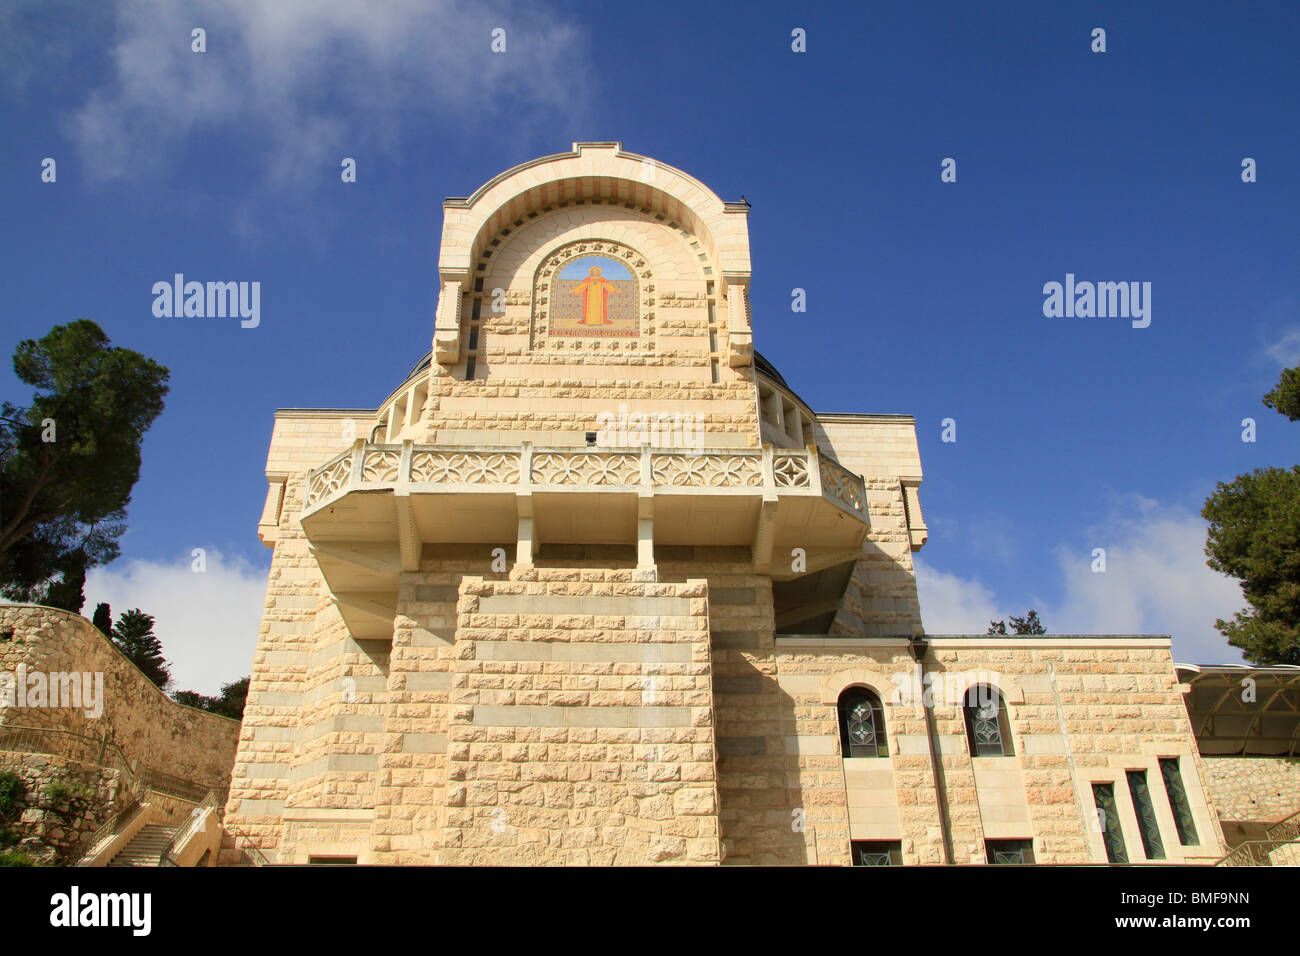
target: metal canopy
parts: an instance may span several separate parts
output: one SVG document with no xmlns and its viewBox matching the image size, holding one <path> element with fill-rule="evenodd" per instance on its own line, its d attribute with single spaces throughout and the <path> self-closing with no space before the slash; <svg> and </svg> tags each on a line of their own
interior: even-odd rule
<svg viewBox="0 0 1300 956">
<path fill-rule="evenodd" d="M 1289 665 L 1266 667 L 1219 665 L 1212 666 L 1176 665 L 1180 679 L 1191 686 L 1186 703 L 1200 753 L 1207 756 L 1276 756 L 1295 757 L 1300 748 L 1300 667 Z"/>
</svg>

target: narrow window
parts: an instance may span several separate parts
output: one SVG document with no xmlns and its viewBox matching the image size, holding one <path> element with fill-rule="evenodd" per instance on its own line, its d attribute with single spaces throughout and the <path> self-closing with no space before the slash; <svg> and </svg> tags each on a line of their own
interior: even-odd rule
<svg viewBox="0 0 1300 956">
<path fill-rule="evenodd" d="M 1108 861 L 1112 863 L 1129 863 L 1115 801 L 1113 783 L 1094 783 L 1092 787 L 1097 813 L 1097 825 L 1101 831 Z"/>
<path fill-rule="evenodd" d="M 357 856 L 309 856 L 308 861 L 310 865 L 357 865 Z"/>
<path fill-rule="evenodd" d="M 1128 770 L 1126 774 L 1132 799 L 1138 820 L 1140 834 L 1146 859 L 1165 859 L 1165 854 L 1159 828 L 1149 790 L 1146 770 Z"/>
<path fill-rule="evenodd" d="M 839 700 L 839 718 L 843 756 L 848 757 L 888 757 L 888 751 L 883 711 L 879 698 L 875 693 L 865 687 L 853 687 L 844 691 Z"/>
<path fill-rule="evenodd" d="M 1198 834 L 1184 786 L 1179 764 L 1179 757 L 1160 758 L 1159 765 L 1175 822 L 1180 843 L 1186 846 L 1199 844 Z"/>
<path fill-rule="evenodd" d="M 466 373 L 465 377 L 467 381 L 475 379 L 475 359 L 472 355 L 468 357 L 466 364 Z"/>
<path fill-rule="evenodd" d="M 853 865 L 858 866 L 877 866 L 902 865 L 901 841 L 851 841 Z"/>
<path fill-rule="evenodd" d="M 974 685 L 967 691 L 964 709 L 969 748 L 972 756 L 1012 756 L 1011 739 L 1005 704 L 997 690 L 989 685 Z"/>
<path fill-rule="evenodd" d="M 1009 864 L 1013 865 L 1034 863 L 1032 840 L 1028 839 L 1013 839 L 1011 840 L 986 840 L 986 855 L 988 864 Z"/>
<path fill-rule="evenodd" d="M 476 298 L 472 300 L 471 316 L 471 320 L 478 320 L 481 316 L 481 312 L 482 298 Z"/>
</svg>

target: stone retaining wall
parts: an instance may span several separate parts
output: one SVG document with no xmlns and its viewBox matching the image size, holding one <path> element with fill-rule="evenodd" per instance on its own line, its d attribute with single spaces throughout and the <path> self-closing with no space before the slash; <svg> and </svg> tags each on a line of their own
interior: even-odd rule
<svg viewBox="0 0 1300 956">
<path fill-rule="evenodd" d="M 48 706 L 55 702 L 48 696 L 20 707 L 18 695 L 0 699 L 0 727 L 33 727 L 70 732 L 97 739 L 108 737 L 120 747 L 130 763 L 198 785 L 218 788 L 228 786 L 240 727 L 239 722 L 174 702 L 84 617 L 62 610 L 32 605 L 4 605 L 0 607 L 0 674 L 17 675 L 22 665 L 28 677 L 58 673 L 102 675 L 102 713 L 96 715 L 83 699 L 80 706 Z"/>
<path fill-rule="evenodd" d="M 118 771 L 50 755 L 0 752 L 0 772 L 15 773 L 22 781 L 22 791 L 10 816 L 1 825 L 17 838 L 16 848 L 41 863 L 72 864 L 80 857 L 86 842 L 105 821 L 122 807 L 129 798 Z M 59 795 L 57 784 L 62 784 L 64 795 Z"/>
<path fill-rule="evenodd" d="M 1210 798 L 1224 821 L 1259 823 L 1272 823 L 1300 810 L 1300 758 L 1270 757 L 1203 756 L 1201 760 L 1205 770 Z"/>
</svg>

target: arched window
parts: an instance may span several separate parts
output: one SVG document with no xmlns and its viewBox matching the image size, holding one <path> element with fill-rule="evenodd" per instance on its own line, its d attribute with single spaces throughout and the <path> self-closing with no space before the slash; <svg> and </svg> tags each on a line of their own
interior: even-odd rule
<svg viewBox="0 0 1300 956">
<path fill-rule="evenodd" d="M 888 750 L 883 711 L 879 697 L 866 687 L 852 687 L 842 692 L 838 703 L 839 719 L 843 757 L 888 757 Z"/>
<path fill-rule="evenodd" d="M 1008 756 L 1012 754 L 1011 738 L 1005 705 L 997 689 L 990 685 L 974 685 L 967 691 L 964 708 L 970 752 L 972 756 Z"/>
</svg>

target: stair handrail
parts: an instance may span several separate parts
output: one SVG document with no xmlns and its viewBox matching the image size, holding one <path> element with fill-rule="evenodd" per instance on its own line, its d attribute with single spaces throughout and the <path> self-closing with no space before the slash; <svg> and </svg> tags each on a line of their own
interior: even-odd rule
<svg viewBox="0 0 1300 956">
<path fill-rule="evenodd" d="M 8 751 L 56 756 L 119 771 L 126 779 L 129 791 L 141 793 L 145 790 L 134 767 L 116 742 L 107 736 L 91 736 L 63 729 L 14 724 L 0 725 L 0 751 Z M 56 739 L 70 739 L 86 748 L 74 753 L 72 747 L 57 747 L 51 742 Z"/>
<path fill-rule="evenodd" d="M 1232 858 L 1239 856 L 1247 858 L 1253 862 L 1244 865 L 1269 865 L 1269 854 L 1278 847 L 1293 844 L 1300 844 L 1300 809 L 1265 827 L 1263 838 L 1258 840 L 1245 841 L 1232 849 L 1228 854 L 1218 860 L 1214 865 L 1234 866 L 1243 864 Z"/>
<path fill-rule="evenodd" d="M 104 841 L 112 836 L 133 819 L 137 813 L 141 812 L 146 804 L 149 791 L 138 794 L 133 794 L 131 800 L 112 816 L 93 833 L 82 852 L 73 866 L 87 866 L 89 859 L 93 856 Z"/>
<path fill-rule="evenodd" d="M 1265 839 L 1286 841 L 1300 839 L 1300 809 L 1267 826 L 1264 835 Z"/>
<path fill-rule="evenodd" d="M 147 802 L 150 794 L 167 795 L 191 802 L 213 796 L 219 806 L 224 805 L 226 789 L 192 781 L 146 767 L 132 764 L 115 740 L 106 735 L 93 736 L 56 728 L 7 723 L 0 725 L 0 750 L 54 756 L 115 770 L 121 775 L 123 789 L 131 800 L 94 832 L 74 865 L 81 866 L 105 838 L 127 823 L 141 804 Z"/>
<path fill-rule="evenodd" d="M 1270 854 L 1281 847 L 1290 846 L 1300 847 L 1300 839 L 1278 839 L 1276 840 L 1265 840 L 1245 841 L 1214 863 L 1215 866 L 1270 866 Z"/>
<path fill-rule="evenodd" d="M 211 788 L 204 798 L 191 812 L 187 821 L 177 828 L 167 843 L 160 851 L 158 856 L 159 866 L 178 865 L 171 855 L 172 850 L 183 845 L 198 829 L 200 823 L 210 810 L 215 814 L 219 805 L 219 795 L 217 790 Z"/>
</svg>

